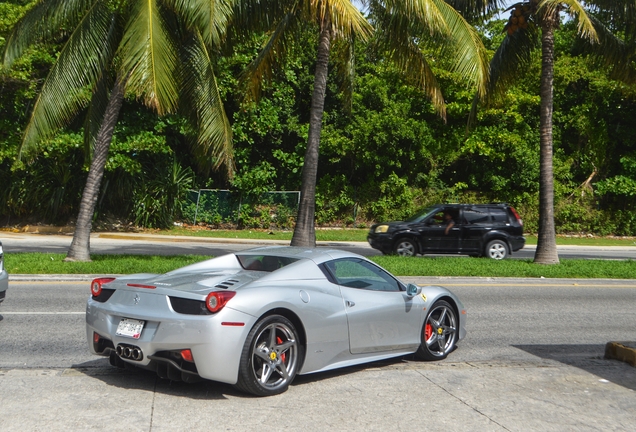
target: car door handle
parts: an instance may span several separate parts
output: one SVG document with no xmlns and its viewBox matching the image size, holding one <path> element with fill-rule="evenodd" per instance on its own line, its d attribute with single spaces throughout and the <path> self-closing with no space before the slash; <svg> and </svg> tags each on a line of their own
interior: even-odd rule
<svg viewBox="0 0 636 432">
<path fill-rule="evenodd" d="M 346 306 L 348 307 L 352 307 L 355 306 L 355 302 L 347 300 L 346 302 Z"/>
</svg>

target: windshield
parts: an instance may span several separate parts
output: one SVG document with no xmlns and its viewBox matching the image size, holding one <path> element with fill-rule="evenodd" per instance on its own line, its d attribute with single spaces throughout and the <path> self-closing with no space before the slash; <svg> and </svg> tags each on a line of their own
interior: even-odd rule
<svg viewBox="0 0 636 432">
<path fill-rule="evenodd" d="M 439 209 L 439 207 L 428 207 L 420 211 L 413 216 L 407 219 L 406 222 L 419 222 L 423 220 L 430 215 Z"/>
</svg>

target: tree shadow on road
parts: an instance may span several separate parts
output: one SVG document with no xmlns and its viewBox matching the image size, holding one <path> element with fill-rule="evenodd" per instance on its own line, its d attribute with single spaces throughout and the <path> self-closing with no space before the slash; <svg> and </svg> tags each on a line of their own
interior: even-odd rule
<svg viewBox="0 0 636 432">
<path fill-rule="evenodd" d="M 607 359 L 604 358 L 605 346 L 600 344 L 583 344 L 563 345 L 560 344 L 556 345 L 512 345 L 515 347 L 533 355 L 545 359 L 557 361 L 561 363 L 581 369 L 598 377 L 632 390 L 636 390 L 636 375 L 633 367 L 620 361 Z"/>
</svg>

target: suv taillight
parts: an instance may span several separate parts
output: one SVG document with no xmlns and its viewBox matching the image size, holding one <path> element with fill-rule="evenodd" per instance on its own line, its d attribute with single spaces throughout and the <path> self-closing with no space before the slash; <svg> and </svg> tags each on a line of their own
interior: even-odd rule
<svg viewBox="0 0 636 432">
<path fill-rule="evenodd" d="M 512 207 L 509 207 L 511 211 L 517 220 L 520 225 L 523 226 L 523 221 L 520 217 L 516 210 Z"/>
</svg>

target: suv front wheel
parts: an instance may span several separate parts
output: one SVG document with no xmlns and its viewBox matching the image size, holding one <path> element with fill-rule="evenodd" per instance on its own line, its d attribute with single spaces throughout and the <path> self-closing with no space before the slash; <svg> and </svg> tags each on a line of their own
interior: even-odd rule
<svg viewBox="0 0 636 432">
<path fill-rule="evenodd" d="M 488 243 L 486 247 L 486 256 L 492 259 L 500 260 L 505 259 L 508 255 L 508 249 L 507 245 L 504 241 L 500 240 L 493 240 Z"/>
<path fill-rule="evenodd" d="M 417 245 L 414 240 L 407 238 L 401 238 L 396 241 L 394 248 L 394 251 L 397 255 L 402 256 L 410 257 L 415 256 L 418 252 Z"/>
</svg>

